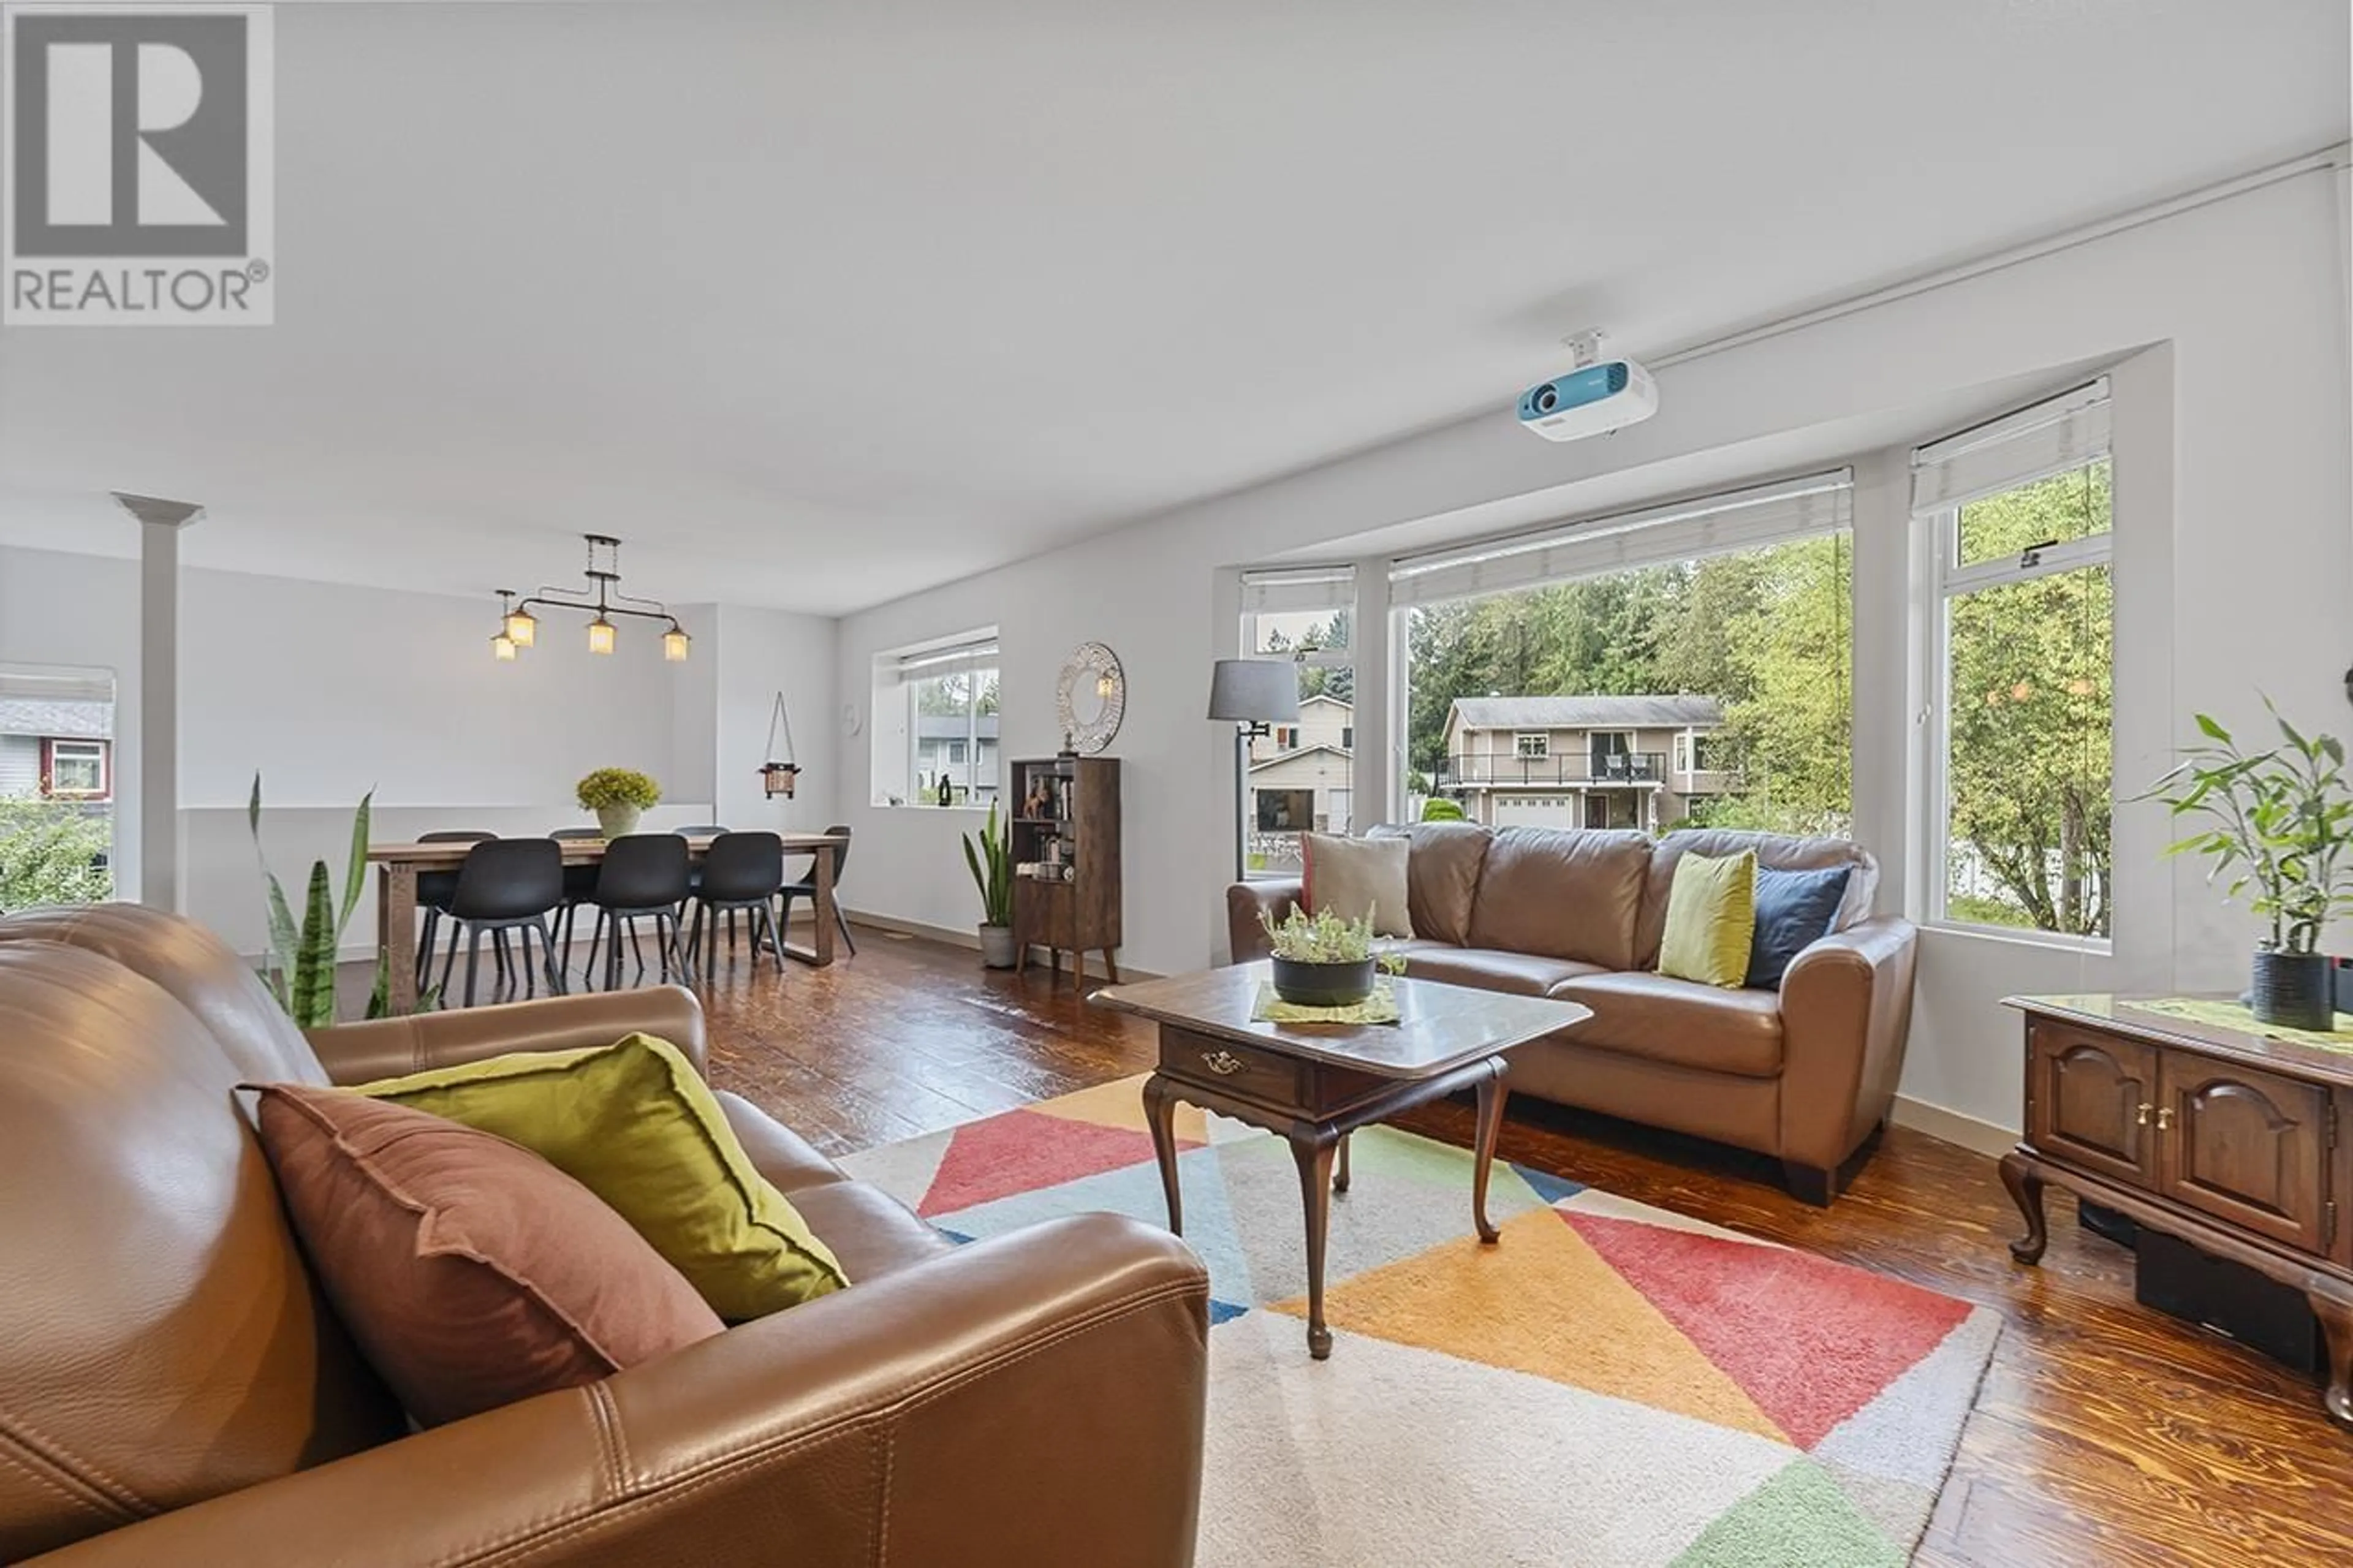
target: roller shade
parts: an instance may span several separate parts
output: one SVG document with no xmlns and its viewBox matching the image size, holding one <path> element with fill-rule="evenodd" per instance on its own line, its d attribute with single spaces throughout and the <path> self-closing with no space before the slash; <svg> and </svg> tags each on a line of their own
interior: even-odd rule
<svg viewBox="0 0 2353 1568">
<path fill-rule="evenodd" d="M 1412 605 L 1578 579 L 1625 569 L 1672 563 L 1849 528 L 1852 524 L 1852 471 L 1842 469 L 1704 497 L 1636 512 L 1606 516 L 1396 560 L 1390 570 L 1391 603 Z"/>
<path fill-rule="evenodd" d="M 886 680 L 898 683 L 997 668 L 1000 649 L 996 633 L 991 632 L 952 642 L 878 658 L 877 673 Z"/>
<path fill-rule="evenodd" d="M 1242 573 L 1240 608 L 1246 614 L 1324 611 L 1353 608 L 1356 595 L 1354 568 L 1346 566 L 1250 570 Z"/>
<path fill-rule="evenodd" d="M 2085 465 L 2109 454 L 2111 420 L 2108 382 L 2105 376 L 2086 385 L 1915 449 L 1912 457 L 1914 512 L 1941 511 Z"/>
<path fill-rule="evenodd" d="M 0 666 L 0 700 L 28 701 L 111 701 L 115 695 L 115 679 L 110 671 L 61 668 L 45 668 Z"/>
</svg>

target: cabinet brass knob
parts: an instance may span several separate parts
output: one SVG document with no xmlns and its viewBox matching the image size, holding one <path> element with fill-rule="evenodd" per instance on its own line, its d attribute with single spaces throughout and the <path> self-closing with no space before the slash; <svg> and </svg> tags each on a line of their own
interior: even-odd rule
<svg viewBox="0 0 2353 1568">
<path fill-rule="evenodd" d="M 2137 1125 L 2145 1127 L 2150 1124 L 2152 1112 L 2155 1108 L 2150 1102 L 2144 1101 L 2138 1104 L 2136 1120 Z"/>
<path fill-rule="evenodd" d="M 2164 1107 L 2157 1110 L 2157 1125 L 2159 1131 L 2170 1131 L 2174 1112 L 2171 1107 Z"/>
<path fill-rule="evenodd" d="M 1203 1052 L 1202 1060 L 1210 1071 L 1220 1076 L 1228 1076 L 1244 1069 L 1248 1064 L 1241 1058 L 1227 1051 Z"/>
</svg>

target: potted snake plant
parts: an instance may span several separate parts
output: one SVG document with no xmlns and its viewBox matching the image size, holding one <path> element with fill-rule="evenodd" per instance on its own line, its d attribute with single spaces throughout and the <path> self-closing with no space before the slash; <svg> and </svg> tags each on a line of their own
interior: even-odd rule
<svg viewBox="0 0 2353 1568">
<path fill-rule="evenodd" d="M 961 837 L 966 862 L 982 900 L 983 912 L 977 933 L 985 966 L 993 969 L 1013 968 L 1018 956 L 1012 926 L 1013 872 L 1008 826 L 1000 821 L 997 806 L 993 801 L 977 841 L 969 833 Z"/>
<path fill-rule="evenodd" d="M 2258 1022 L 2323 1031 L 2335 1025 L 2331 964 L 2317 944 L 2327 921 L 2353 910 L 2353 795 L 2345 779 L 2346 749 L 2335 736 L 2302 734 L 2266 700 L 2265 705 L 2282 737 L 2278 744 L 2250 753 L 2213 717 L 2194 716 L 2204 741 L 2184 752 L 2184 760 L 2147 794 L 2168 804 L 2173 817 L 2198 816 L 2211 824 L 2170 845 L 2168 855 L 2197 852 L 2211 858 L 2210 883 L 2230 874 L 2223 897 L 2242 901 L 2270 927 L 2253 955 L 2250 1005 Z"/>
</svg>

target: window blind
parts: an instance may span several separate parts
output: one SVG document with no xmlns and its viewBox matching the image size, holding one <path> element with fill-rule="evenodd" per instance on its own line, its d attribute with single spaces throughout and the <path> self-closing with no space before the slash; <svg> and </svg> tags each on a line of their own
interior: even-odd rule
<svg viewBox="0 0 2353 1568">
<path fill-rule="evenodd" d="M 1252 569 L 1242 573 L 1240 607 L 1244 614 L 1335 610 L 1353 607 L 1356 595 L 1354 567 L 1343 565 L 1291 569 Z"/>
<path fill-rule="evenodd" d="M 999 659 L 999 646 L 996 632 L 992 631 L 944 644 L 878 657 L 877 675 L 888 682 L 898 683 L 996 668 Z"/>
<path fill-rule="evenodd" d="M 1605 516 L 1451 549 L 1398 558 L 1390 568 L 1391 603 L 1410 605 L 1536 586 L 1630 568 L 1666 564 L 1851 527 L 1852 471 L 1843 468 L 1628 513 Z"/>
<path fill-rule="evenodd" d="M 0 667 L 0 700 L 39 701 L 111 701 L 115 695 L 115 680 L 111 672 L 66 668 L 43 669 L 20 667 Z"/>
<path fill-rule="evenodd" d="M 2105 378 L 1916 448 L 1913 455 L 1913 509 L 1915 513 L 1944 510 L 2083 466 L 2108 455 L 2111 434 L 2109 387 Z"/>
</svg>

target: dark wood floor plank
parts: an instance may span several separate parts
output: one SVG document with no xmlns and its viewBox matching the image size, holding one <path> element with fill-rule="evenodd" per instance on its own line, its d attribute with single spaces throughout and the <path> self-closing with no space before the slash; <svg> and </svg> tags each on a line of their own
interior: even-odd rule
<svg viewBox="0 0 2353 1568">
<path fill-rule="evenodd" d="M 1827 1211 L 1802 1205 L 1780 1188 L 1776 1162 L 1525 1100 L 1515 1100 L 1498 1151 L 1504 1158 L 1951 1294 L 2001 1311 L 2006 1327 L 1918 1561 L 1919 1568 L 2210 1568 L 2353 1563 L 2353 1437 L 2327 1423 L 2311 1382 L 2242 1348 L 2135 1305 L 2131 1253 L 2082 1230 L 2055 1201 L 2051 1247 L 2041 1268 L 2015 1265 L 2004 1247 L 2019 1226 L 1991 1160 L 1903 1128 L 1893 1129 L 1847 1194 Z M 1155 1041 L 1142 1022 L 1087 1006 L 1068 979 L 985 973 L 965 950 L 861 930 L 860 953 L 828 969 L 752 970 L 741 958 L 707 985 L 713 1082 L 749 1097 L 831 1153 L 878 1144 L 1149 1069 Z M 1466 1146 L 1472 1133 L 1470 1106 L 1443 1101 L 1404 1119 L 1413 1131 Z"/>
</svg>

